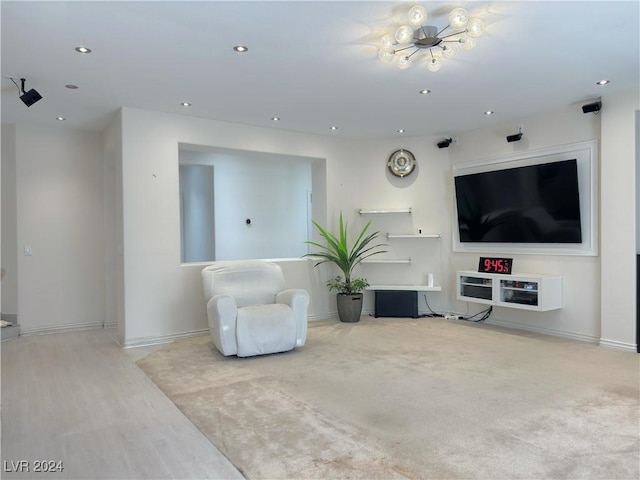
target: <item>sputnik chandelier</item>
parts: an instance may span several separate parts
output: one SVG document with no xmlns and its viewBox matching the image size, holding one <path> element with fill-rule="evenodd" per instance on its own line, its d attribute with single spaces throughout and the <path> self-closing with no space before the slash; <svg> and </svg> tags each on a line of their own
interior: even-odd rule
<svg viewBox="0 0 640 480">
<path fill-rule="evenodd" d="M 476 17 L 470 17 L 468 11 L 462 8 L 454 8 L 449 15 L 449 24 L 441 29 L 431 25 L 424 25 L 427 19 L 427 9 L 419 4 L 411 8 L 408 13 L 408 24 L 402 25 L 392 34 L 388 33 L 382 37 L 379 55 L 380 60 L 386 63 L 395 62 L 400 69 L 406 69 L 413 63 L 415 54 L 421 52 L 425 54 L 428 69 L 434 72 L 440 70 L 444 60 L 453 58 L 458 54 L 459 46 L 468 51 L 475 47 L 477 38 L 484 32 L 484 25 L 482 20 Z"/>
</svg>

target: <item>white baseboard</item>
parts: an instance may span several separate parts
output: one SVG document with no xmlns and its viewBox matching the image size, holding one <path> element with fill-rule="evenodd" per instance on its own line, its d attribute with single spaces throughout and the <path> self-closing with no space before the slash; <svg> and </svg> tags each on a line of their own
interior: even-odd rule
<svg viewBox="0 0 640 480">
<path fill-rule="evenodd" d="M 209 333 L 209 328 L 187 332 L 183 332 L 175 334 L 163 335 L 159 336 L 141 337 L 122 341 L 122 339 L 117 340 L 119 345 L 124 348 L 132 348 L 155 345 L 169 343 L 178 340 L 197 336 L 208 335 Z"/>
<path fill-rule="evenodd" d="M 87 330 L 103 328 L 103 322 L 94 322 L 92 323 L 78 323 L 36 327 L 25 327 L 21 324 L 20 336 L 27 336 L 47 334 L 53 334 Z"/>
<path fill-rule="evenodd" d="M 329 314 L 317 315 L 309 315 L 307 318 L 308 321 L 320 321 L 324 320 L 337 319 L 338 317 L 337 311 L 335 312 L 330 312 Z"/>
<path fill-rule="evenodd" d="M 613 340 L 604 339 L 600 339 L 599 345 L 603 347 L 609 348 L 626 351 L 634 353 L 637 353 L 637 344 L 632 344 L 624 342 L 621 342 Z"/>
<path fill-rule="evenodd" d="M 595 344 L 599 344 L 600 338 L 590 335 L 572 332 L 528 325 L 503 320 L 489 319 L 484 323 L 492 325 L 521 330 L 547 335 L 565 338 Z"/>
</svg>

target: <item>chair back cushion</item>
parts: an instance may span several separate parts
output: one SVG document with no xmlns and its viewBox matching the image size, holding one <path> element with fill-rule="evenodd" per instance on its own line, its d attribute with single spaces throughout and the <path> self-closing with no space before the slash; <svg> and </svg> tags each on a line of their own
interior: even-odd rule
<svg viewBox="0 0 640 480">
<path fill-rule="evenodd" d="M 275 303 L 275 294 L 285 289 L 284 276 L 279 265 L 269 262 L 258 260 L 243 260 L 239 261 L 231 261 L 217 262 L 204 268 L 202 272 L 203 287 L 206 301 L 215 295 L 226 294 L 234 297 L 238 307 L 259 304 L 268 304 Z"/>
</svg>

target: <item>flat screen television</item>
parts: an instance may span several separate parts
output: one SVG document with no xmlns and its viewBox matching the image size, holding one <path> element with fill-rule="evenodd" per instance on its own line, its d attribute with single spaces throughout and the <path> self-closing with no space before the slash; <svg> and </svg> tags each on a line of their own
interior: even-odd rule
<svg viewBox="0 0 640 480">
<path fill-rule="evenodd" d="M 572 159 L 462 175 L 454 177 L 459 233 L 460 242 L 482 243 L 577 244 L 582 243 L 582 234 L 577 159 Z"/>
</svg>

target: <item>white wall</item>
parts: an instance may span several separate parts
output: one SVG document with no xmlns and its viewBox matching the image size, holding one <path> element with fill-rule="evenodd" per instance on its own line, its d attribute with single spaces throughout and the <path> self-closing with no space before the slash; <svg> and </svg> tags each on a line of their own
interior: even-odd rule
<svg viewBox="0 0 640 480">
<path fill-rule="evenodd" d="M 124 324 L 117 319 L 123 318 L 124 306 L 124 299 L 123 295 L 124 287 L 123 235 L 122 216 L 122 119 L 119 111 L 103 134 L 103 143 L 104 147 L 103 158 L 104 219 L 105 313 L 105 325 L 112 326 L 117 325 L 120 338 L 124 338 Z"/>
<path fill-rule="evenodd" d="M 103 148 L 100 134 L 32 125 L 17 125 L 15 138 L 16 178 L 17 258 L 18 284 L 17 306 L 21 333 L 33 333 L 87 327 L 102 326 L 105 319 L 104 220 L 102 156 Z M 23 256 L 24 245 L 31 245 L 33 256 Z"/>
<path fill-rule="evenodd" d="M 635 119 L 640 106 L 640 95 L 637 88 L 625 93 L 603 97 L 602 117 L 601 208 L 603 213 L 601 217 L 601 310 L 600 315 L 602 324 L 601 343 L 610 346 L 625 347 L 636 342 L 636 270 L 635 263 L 636 241 L 635 236 L 637 215 L 634 207 L 636 203 L 636 130 Z"/>
<path fill-rule="evenodd" d="M 188 163 L 214 166 L 213 192 L 215 207 L 215 260 L 231 260 L 261 258 L 299 258 L 308 251 L 304 242 L 308 239 L 308 195 L 312 188 L 311 159 L 290 156 L 249 154 L 241 151 L 208 152 L 181 150 L 179 155 L 182 168 Z M 208 256 L 206 260 L 213 260 L 214 256 Z M 246 224 L 248 218 L 252 223 Z"/>
<path fill-rule="evenodd" d="M 381 139 L 361 145 L 357 158 L 359 173 L 356 180 L 359 184 L 358 208 L 374 210 L 411 208 L 411 214 L 365 214 L 360 216 L 354 211 L 345 211 L 345 215 L 357 221 L 358 227 L 371 220 L 372 231 L 380 231 L 388 252 L 378 257 L 392 259 L 411 259 L 411 264 L 383 264 L 361 265 L 356 273 L 367 278 L 371 284 L 411 284 L 426 285 L 428 272 L 434 274 L 436 285 L 447 285 L 452 274 L 448 261 L 451 250 L 451 220 L 446 199 L 450 170 L 447 149 L 437 149 L 436 143 L 440 137 L 411 137 L 399 139 Z M 416 168 L 409 176 L 401 178 L 394 176 L 386 166 L 389 155 L 401 148 L 411 151 L 416 159 Z M 441 293 L 427 293 L 427 300 L 430 307 L 439 312 L 448 310 L 449 305 L 448 294 L 446 290 Z M 385 234 L 417 234 L 419 229 L 424 234 L 441 234 L 442 238 L 417 238 L 387 239 Z M 374 301 L 373 292 L 365 294 L 364 312 L 370 313 L 374 311 Z M 420 312 L 426 313 L 428 309 L 424 296 L 419 295 L 418 306 Z"/>
<path fill-rule="evenodd" d="M 124 309 L 119 320 L 124 326 L 121 341 L 128 346 L 164 338 L 169 339 L 207 328 L 200 276 L 201 265 L 180 265 L 178 144 L 189 144 L 326 159 L 326 185 L 330 185 L 328 195 L 329 201 L 322 199 L 324 189 L 316 188 L 315 179 L 322 188 L 324 181 L 322 172 L 314 172 L 314 191 L 319 192 L 313 207 L 329 214 L 315 214 L 317 219 L 328 216 L 331 221 L 337 219 L 336 206 L 355 209 L 359 194 L 358 187 L 342 179 L 358 177 L 357 165 L 352 161 L 358 150 L 353 142 L 262 128 L 254 128 L 202 119 L 124 108 L 122 112 L 122 172 L 124 279 L 123 285 Z M 323 272 L 314 270 L 310 260 L 282 261 L 288 283 L 311 290 L 312 298 L 309 312 L 312 318 L 326 316 L 335 309 L 332 298 L 325 289 Z"/>
<path fill-rule="evenodd" d="M 482 306 L 455 302 L 454 271 L 475 268 L 478 254 L 452 253 L 453 184 L 450 164 L 585 141 L 599 139 L 602 119 L 601 164 L 602 215 L 601 254 L 607 265 L 601 269 L 600 257 L 515 255 L 516 271 L 561 273 L 565 282 L 565 307 L 557 312 L 535 313 L 496 308 L 492 321 L 518 327 L 569 336 L 613 346 L 633 348 L 635 301 L 633 263 L 635 228 L 634 112 L 639 109 L 637 91 L 604 99 L 601 116 L 583 115 L 578 105 L 524 120 L 524 140 L 509 145 L 503 138 L 515 128 L 511 124 L 458 135 L 459 143 L 441 151 L 434 147 L 435 138 L 356 142 L 124 108 L 104 134 L 104 145 L 98 136 L 77 131 L 38 127 L 16 126 L 16 241 L 14 251 L 17 283 L 16 306 L 24 327 L 34 332 L 118 321 L 120 340 L 128 345 L 173 338 L 207 328 L 199 275 L 201 266 L 180 266 L 178 180 L 178 144 L 184 143 L 325 159 L 314 164 L 314 192 L 327 192 L 327 198 L 314 203 L 315 217 L 334 227 L 341 209 L 356 228 L 369 218 L 357 215 L 358 208 L 413 208 L 411 217 L 370 218 L 382 232 L 410 229 L 443 233 L 442 240 L 394 240 L 390 254 L 399 257 L 410 251 L 412 266 L 363 266 L 361 271 L 373 282 L 395 279 L 421 283 L 425 274 L 433 271 L 444 289 L 441 295 L 429 294 L 433 308 L 478 311 Z M 310 319 L 335 315 L 335 301 L 323 285 L 332 269 L 314 268 L 311 260 L 280 261 L 289 284 L 311 290 Z M 390 153 L 404 147 L 417 155 L 417 172 L 402 180 L 391 176 L 384 165 Z M 10 204 L 5 175 L 9 142 L 3 141 L 2 209 L 3 269 L 12 261 L 4 243 L 10 218 L 3 213 Z M 21 256 L 23 244 L 32 244 L 33 257 Z M 3 280 L 3 312 L 9 299 L 7 283 Z M 371 309 L 370 295 L 366 308 Z"/>
<path fill-rule="evenodd" d="M 2 125 L 2 141 L 1 190 L 2 194 L 1 213 L 2 224 L 1 233 L 0 273 L 1 295 L 1 307 L 0 311 L 6 320 L 16 322 L 18 309 L 18 290 L 17 285 L 18 279 L 17 248 L 16 187 L 15 129 L 15 125 Z"/>
<path fill-rule="evenodd" d="M 617 180 L 609 179 L 611 172 L 625 171 L 630 184 L 635 176 L 626 146 L 613 147 L 623 142 L 633 146 L 633 134 L 627 131 L 624 141 L 620 142 L 613 137 L 609 128 L 604 128 L 604 122 L 632 122 L 625 117 L 632 116 L 635 109 L 632 96 L 627 95 L 620 99 L 621 109 L 616 109 L 603 98 L 603 110 L 600 115 L 583 114 L 579 105 L 572 105 L 554 112 L 495 127 L 459 134 L 459 143 L 450 149 L 453 163 L 492 158 L 567 144 L 596 140 L 600 142 L 599 166 L 602 177 L 599 182 L 602 193 L 598 213 L 601 222 L 600 253 L 603 259 L 608 256 L 617 257 L 616 267 L 620 267 L 619 262 L 627 262 L 629 266 L 621 271 L 627 278 L 633 263 L 631 254 L 625 259 L 624 250 L 628 250 L 628 243 L 633 244 L 635 229 L 633 221 L 626 217 L 633 216 L 634 188 L 621 188 Z M 490 322 L 597 342 L 606 335 L 606 324 L 614 324 L 616 346 L 633 350 L 635 343 L 635 329 L 631 312 L 635 312 L 635 294 L 628 291 L 635 280 L 619 294 L 614 294 L 629 313 L 627 317 L 600 314 L 607 298 L 619 289 L 618 277 L 601 278 L 601 257 L 542 255 L 514 255 L 514 271 L 529 273 L 557 273 L 563 276 L 564 307 L 560 310 L 542 313 L 527 312 L 504 308 L 495 308 Z M 452 268 L 456 270 L 474 270 L 477 265 L 478 254 L 453 253 L 451 257 Z M 610 234 L 604 233 L 608 228 L 610 233 L 612 209 L 625 210 L 625 224 L 616 224 L 614 236 L 627 239 L 612 243 Z M 517 129 L 517 124 L 524 124 L 524 136 L 521 142 L 507 143 L 505 137 Z M 473 313 L 484 306 L 458 303 L 458 310 L 470 309 Z M 449 206 L 453 217 L 453 187 L 450 183 Z M 605 118 L 604 110 L 609 110 L 612 119 Z M 600 139 L 601 120 L 603 124 L 601 143 Z M 620 206 L 628 200 L 626 208 Z"/>
<path fill-rule="evenodd" d="M 207 165 L 185 165 L 181 164 L 179 168 L 180 185 L 181 219 L 181 262 L 203 262 L 215 260 L 215 222 L 214 167 Z"/>
</svg>

